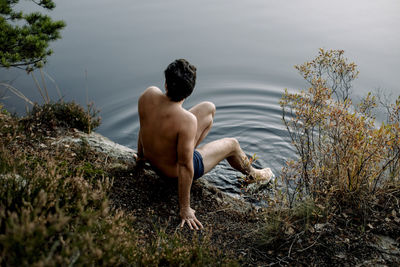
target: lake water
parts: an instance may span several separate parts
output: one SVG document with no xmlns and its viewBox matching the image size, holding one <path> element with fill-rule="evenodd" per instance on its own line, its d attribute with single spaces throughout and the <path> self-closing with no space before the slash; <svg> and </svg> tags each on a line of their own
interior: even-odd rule
<svg viewBox="0 0 400 267">
<path fill-rule="evenodd" d="M 151 84 L 163 88 L 163 69 L 176 58 L 185 58 L 198 68 L 196 91 L 184 102 L 184 107 L 189 108 L 199 102 L 207 100 L 215 103 L 217 108 L 214 126 L 205 142 L 224 137 L 237 137 L 246 153 L 258 155 L 257 166 L 271 167 L 277 175 L 286 160 L 295 156 L 281 119 L 279 100 L 285 88 L 293 90 L 304 88 L 305 83 L 293 67 L 313 58 L 318 52 L 318 48 L 345 50 L 346 57 L 358 64 L 361 73 L 354 85 L 354 99 L 376 88 L 399 95 L 400 72 L 400 0 L 367 1 L 357 0 L 322 1 L 318 0 L 289 1 L 255 0 L 246 1 L 230 0 L 211 1 L 173 0 L 165 1 L 99 0 L 56 0 L 57 7 L 50 15 L 67 23 L 62 39 L 52 44 L 54 55 L 50 57 L 45 69 L 56 81 L 66 99 L 86 104 L 86 87 L 88 87 L 89 97 L 101 111 L 103 122 L 98 132 L 123 145 L 136 148 L 138 127 L 137 100 L 142 91 Z M 32 100 L 41 102 L 31 77 L 22 71 L 12 70 L 0 70 L 0 81 L 9 81 Z M 236 194 L 238 190 L 237 181 L 238 173 L 230 169 L 227 163 L 222 162 L 206 178 L 224 190 Z M 9 98 L 3 101 L 8 109 L 21 113 L 25 103 L 8 93 Z M 58 99 L 51 81 L 46 81 L 53 99 Z M 24 9 L 38 8 L 23 1 Z"/>
</svg>

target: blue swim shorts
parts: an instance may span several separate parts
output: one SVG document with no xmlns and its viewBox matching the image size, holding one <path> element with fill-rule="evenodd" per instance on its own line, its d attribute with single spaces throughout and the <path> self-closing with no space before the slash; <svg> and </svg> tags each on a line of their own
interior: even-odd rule
<svg viewBox="0 0 400 267">
<path fill-rule="evenodd" d="M 204 173 L 204 168 L 203 159 L 200 153 L 196 150 L 194 150 L 193 157 L 193 163 L 194 173 L 193 180 L 195 180 L 201 177 Z"/>
</svg>

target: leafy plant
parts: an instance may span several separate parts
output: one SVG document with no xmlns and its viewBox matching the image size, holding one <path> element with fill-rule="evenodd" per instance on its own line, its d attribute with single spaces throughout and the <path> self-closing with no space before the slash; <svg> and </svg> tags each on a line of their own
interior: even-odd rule
<svg viewBox="0 0 400 267">
<path fill-rule="evenodd" d="M 283 112 L 283 119 L 300 160 L 289 162 L 282 174 L 283 181 L 294 190 L 288 190 L 290 202 L 310 196 L 317 201 L 331 200 L 333 206 L 349 205 L 357 209 L 365 206 L 369 197 L 375 193 L 378 185 L 389 179 L 399 179 L 399 158 L 400 154 L 399 121 L 400 96 L 395 103 L 388 107 L 388 118 L 387 122 L 378 127 L 371 111 L 376 105 L 376 99 L 370 93 L 355 110 L 349 96 L 352 81 L 357 77 L 358 71 L 354 63 L 348 63 L 344 57 L 342 50 L 335 50 L 325 51 L 321 48 L 316 59 L 296 67 L 300 73 L 310 84 L 309 88 L 299 93 L 290 93 L 286 90 L 280 102 Z"/>
<path fill-rule="evenodd" d="M 16 6 L 20 0 L 1 0 L 0 5 L 0 66 L 7 68 L 11 67 L 15 67 L 19 68 L 24 67 L 29 72 L 41 66 L 45 63 L 47 56 L 52 55 L 52 50 L 48 48 L 50 42 L 54 41 L 60 38 L 60 30 L 65 27 L 64 21 L 53 21 L 49 16 L 36 12 L 27 14 L 16 10 Z M 31 1 L 47 10 L 51 10 L 55 8 L 55 3 L 51 0 L 47 0 Z"/>
</svg>

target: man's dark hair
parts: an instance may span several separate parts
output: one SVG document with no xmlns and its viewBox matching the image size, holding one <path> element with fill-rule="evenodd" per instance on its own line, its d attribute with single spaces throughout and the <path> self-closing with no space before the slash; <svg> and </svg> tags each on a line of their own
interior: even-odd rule
<svg viewBox="0 0 400 267">
<path fill-rule="evenodd" d="M 195 86 L 196 76 L 196 67 L 190 64 L 187 60 L 183 59 L 178 59 L 171 63 L 164 72 L 167 86 L 167 95 L 171 101 L 178 102 L 188 97 L 192 93 Z"/>
</svg>

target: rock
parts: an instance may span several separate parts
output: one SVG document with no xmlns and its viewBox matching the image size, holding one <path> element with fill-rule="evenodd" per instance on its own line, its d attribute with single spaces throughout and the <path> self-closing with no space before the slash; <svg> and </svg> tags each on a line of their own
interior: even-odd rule
<svg viewBox="0 0 400 267">
<path fill-rule="evenodd" d="M 20 190 L 25 187 L 26 187 L 28 181 L 23 177 L 19 176 L 21 175 L 10 173 L 6 173 L 8 174 L 0 174 L 0 179 L 3 179 L 11 182 L 12 181 L 16 183 L 18 190 Z"/>
<path fill-rule="evenodd" d="M 314 229 L 318 232 L 324 229 L 327 224 L 323 224 L 319 223 L 320 224 L 315 224 L 314 227 Z"/>
<path fill-rule="evenodd" d="M 400 245 L 399 242 L 388 236 L 379 235 L 375 235 L 374 242 L 369 244 L 370 246 L 376 248 L 380 253 L 381 251 L 382 258 L 386 261 L 400 263 L 400 248 L 399 250 Z"/>
<path fill-rule="evenodd" d="M 247 188 L 247 192 L 251 193 L 252 194 L 256 194 L 264 191 L 269 189 L 271 183 L 275 177 L 275 176 L 268 180 L 263 180 L 257 181 L 248 185 Z"/>
<path fill-rule="evenodd" d="M 99 152 L 104 153 L 110 157 L 125 161 L 126 162 L 131 164 L 136 162 L 135 157 L 136 159 L 136 151 L 130 148 L 121 145 L 116 143 L 105 137 L 100 134 L 93 132 L 91 134 L 87 134 L 82 132 L 75 132 L 73 137 L 69 136 L 66 136 L 52 143 L 52 144 L 65 143 L 71 142 L 74 143 L 78 143 L 82 142 L 82 139 L 88 142 L 89 146 L 93 148 Z"/>
<path fill-rule="evenodd" d="M 198 185 L 205 189 L 204 192 L 204 197 L 209 199 L 213 199 L 216 202 L 220 204 L 225 206 L 230 209 L 234 210 L 241 213 L 246 213 L 250 211 L 254 208 L 252 204 L 248 202 L 244 201 L 240 198 L 236 198 L 228 194 L 223 192 L 214 186 L 209 183 L 206 179 L 199 179 L 195 181 L 196 185 Z"/>
<path fill-rule="evenodd" d="M 47 148 L 47 146 L 45 144 L 41 143 L 39 145 L 40 148 Z"/>
<path fill-rule="evenodd" d="M 119 163 L 112 163 L 108 168 L 111 170 L 128 170 L 129 166 L 125 164 Z"/>
<path fill-rule="evenodd" d="M 110 167 L 114 169 L 121 169 L 126 170 L 136 165 L 136 151 L 132 149 L 114 142 L 98 133 L 92 132 L 90 135 L 82 132 L 76 131 L 70 136 L 65 136 L 53 141 L 52 145 L 61 144 L 65 146 L 69 143 L 81 143 L 83 140 L 87 142 L 89 146 L 93 148 L 97 151 L 105 154 L 112 158 L 121 160 L 121 163 L 115 163 Z M 218 203 L 236 211 L 245 213 L 255 208 L 251 203 L 246 201 L 242 198 L 236 198 L 224 192 L 213 186 L 205 179 L 200 179 L 194 182 L 204 188 L 204 197 L 215 200 Z M 251 189 L 257 192 L 261 192 L 267 188 L 270 181 L 260 181 L 251 185 Z M 160 179 L 159 175 L 154 171 L 147 162 L 144 169 L 145 174 L 156 179 Z"/>
</svg>

